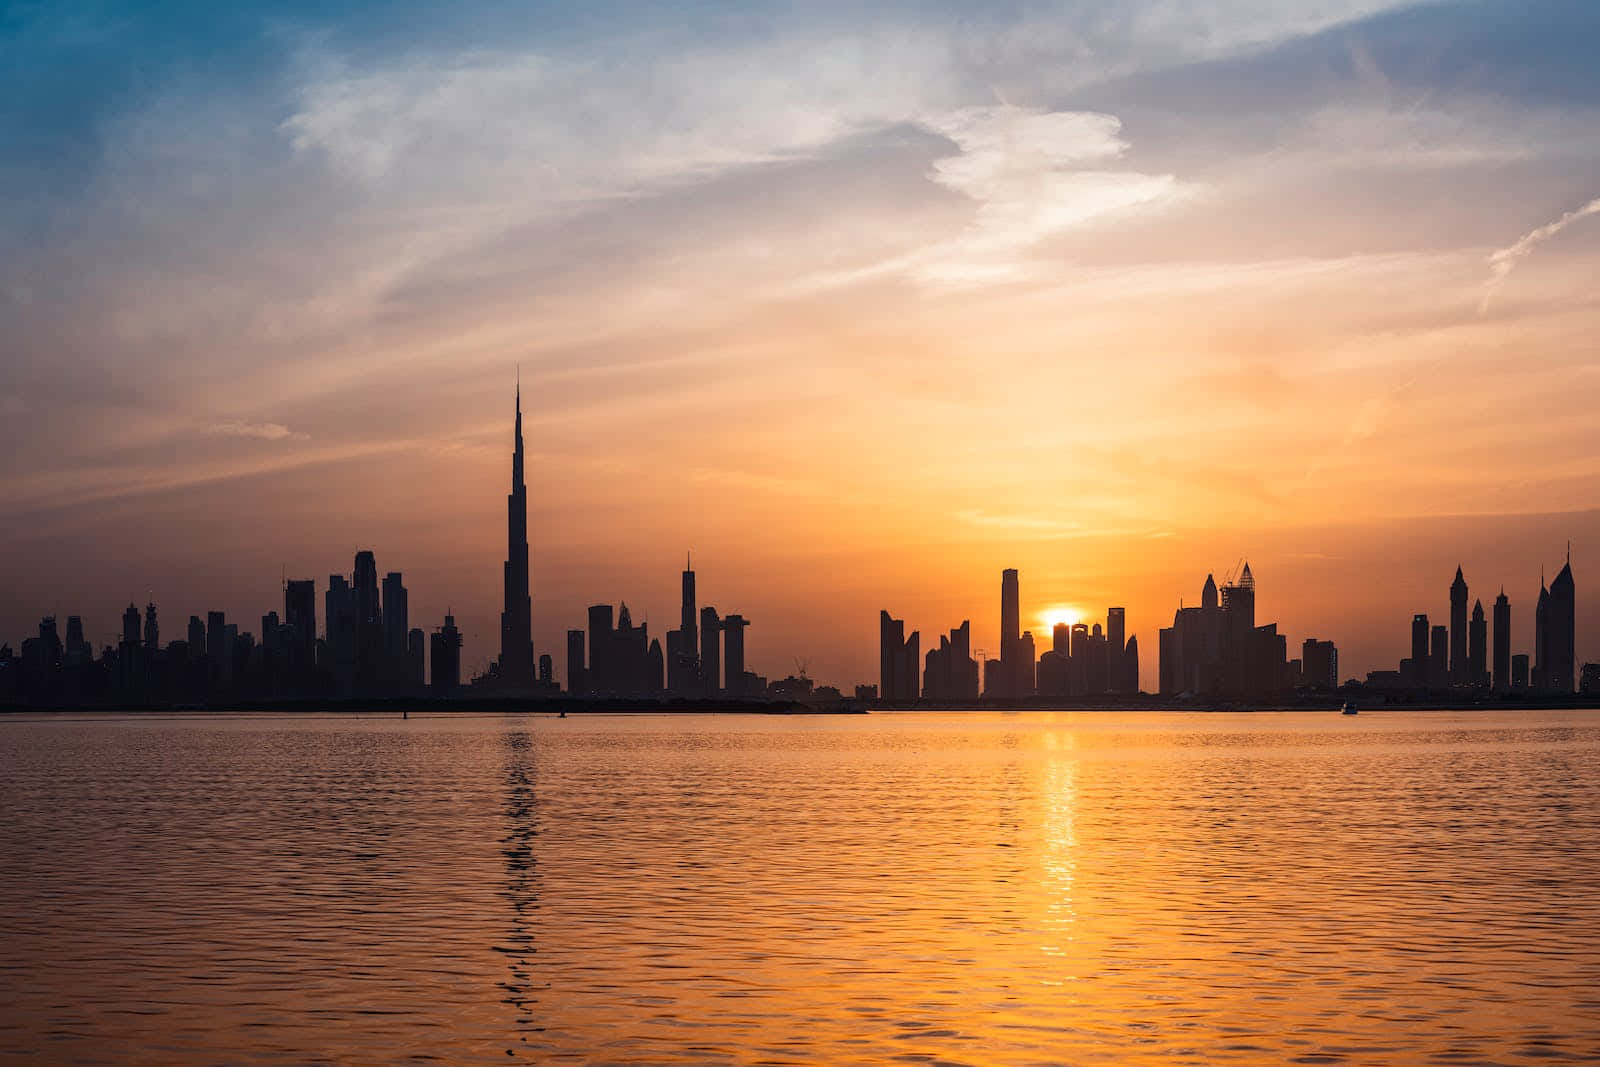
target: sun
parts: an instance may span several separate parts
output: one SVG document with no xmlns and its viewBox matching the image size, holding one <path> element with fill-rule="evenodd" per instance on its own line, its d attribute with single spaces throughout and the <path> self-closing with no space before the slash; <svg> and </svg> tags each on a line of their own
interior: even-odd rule
<svg viewBox="0 0 1600 1067">
<path fill-rule="evenodd" d="M 1083 613 L 1077 608 L 1069 605 L 1058 605 L 1047 609 L 1041 614 L 1040 619 L 1043 624 L 1043 632 L 1049 634 L 1057 624 L 1064 624 L 1070 627 L 1080 621 Z"/>
</svg>

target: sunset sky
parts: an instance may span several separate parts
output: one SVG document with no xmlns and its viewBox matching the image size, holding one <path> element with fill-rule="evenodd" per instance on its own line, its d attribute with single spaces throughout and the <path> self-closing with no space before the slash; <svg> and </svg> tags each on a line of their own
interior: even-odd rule
<svg viewBox="0 0 1600 1067">
<path fill-rule="evenodd" d="M 1345 678 L 1396 665 L 1416 610 L 1444 618 L 1456 563 L 1487 608 L 1502 584 L 1513 601 L 1516 652 L 1528 652 L 1541 563 L 1552 577 L 1572 539 L 1580 661 L 1600 659 L 1600 287 L 1600 5 L 1591 0 L 1394 3 L 1381 0 L 1065 0 L 1059 3 L 533 4 L 459 3 L 213 5 L 9 4 L 0 9 L 0 543 L 6 564 L 0 639 L 15 647 L 45 613 L 82 614 L 100 644 L 129 600 L 155 599 L 169 640 L 192 614 L 221 608 L 248 630 L 280 602 L 280 574 L 325 582 L 361 546 L 408 577 L 413 624 L 431 628 L 453 607 L 474 669 L 496 653 L 513 385 L 519 363 L 526 420 L 536 647 L 557 654 L 588 603 L 623 600 L 658 633 L 676 625 L 677 572 L 692 549 L 703 602 L 750 617 L 749 665 L 776 678 L 807 660 L 812 678 L 846 687 L 877 678 L 877 610 L 887 607 L 930 643 L 971 617 L 975 646 L 998 652 L 1000 569 L 1020 568 L 1025 627 L 1049 611 L 1125 605 L 1153 689 L 1159 626 L 1245 557 L 1258 579 L 1259 620 L 1339 643 Z"/>
</svg>

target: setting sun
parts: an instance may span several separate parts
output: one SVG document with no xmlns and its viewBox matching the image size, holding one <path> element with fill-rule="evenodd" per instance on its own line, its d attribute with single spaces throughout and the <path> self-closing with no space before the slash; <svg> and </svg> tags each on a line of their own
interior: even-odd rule
<svg viewBox="0 0 1600 1067">
<path fill-rule="evenodd" d="M 1056 606 L 1047 609 L 1041 614 L 1040 618 L 1043 624 L 1042 632 L 1046 634 L 1051 633 L 1056 625 L 1064 624 L 1070 627 L 1082 620 L 1083 612 L 1074 606 Z"/>
</svg>

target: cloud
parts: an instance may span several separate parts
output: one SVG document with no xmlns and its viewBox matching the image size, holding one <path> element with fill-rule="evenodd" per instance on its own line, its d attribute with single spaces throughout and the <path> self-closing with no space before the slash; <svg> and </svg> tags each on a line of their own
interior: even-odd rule
<svg viewBox="0 0 1600 1067">
<path fill-rule="evenodd" d="M 1121 123 L 1115 116 L 1090 112 L 1055 111 L 1002 105 L 965 108 L 922 119 L 921 124 L 955 142 L 961 153 L 934 161 L 929 177 L 937 184 L 975 200 L 979 206 L 971 225 L 958 237 L 931 250 L 914 271 L 927 280 L 961 283 L 1011 279 L 1027 273 L 1019 259 L 1028 249 L 1057 234 L 1137 207 L 1171 199 L 1181 192 L 1174 176 L 1100 169 L 1123 155 L 1129 145 L 1119 137 Z"/>
<path fill-rule="evenodd" d="M 1058 111 L 1005 104 L 920 113 L 908 121 L 953 143 L 959 152 L 934 159 L 926 176 L 932 183 L 976 202 L 976 210 L 967 226 L 954 236 L 933 241 L 904 254 L 858 268 L 824 272 L 803 282 L 805 288 L 834 288 L 901 273 L 931 285 L 974 286 L 1026 280 L 1042 273 L 1042 264 L 1028 261 L 1030 253 L 1041 244 L 1077 229 L 1178 200 L 1194 191 L 1171 175 L 1111 169 L 1130 147 L 1120 136 L 1121 122 L 1116 116 L 1094 112 Z"/>
<path fill-rule="evenodd" d="M 1574 223 L 1588 216 L 1600 213 L 1600 198 L 1596 198 L 1579 208 L 1566 213 L 1554 221 L 1530 231 L 1512 245 L 1495 251 L 1489 258 L 1491 277 L 1479 307 L 1479 314 L 1487 313 L 1492 298 L 1518 263 L 1529 256 L 1537 245 L 1555 236 Z"/>
<path fill-rule="evenodd" d="M 239 420 L 227 420 L 210 425 L 206 432 L 213 435 L 260 439 L 272 441 L 289 440 L 308 440 L 310 435 L 291 431 L 287 426 L 277 423 L 252 423 Z"/>
</svg>

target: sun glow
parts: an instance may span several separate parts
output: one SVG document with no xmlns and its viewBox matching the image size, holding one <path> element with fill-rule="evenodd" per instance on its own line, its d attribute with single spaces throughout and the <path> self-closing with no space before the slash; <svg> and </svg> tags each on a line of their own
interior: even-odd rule
<svg viewBox="0 0 1600 1067">
<path fill-rule="evenodd" d="M 1053 631 L 1054 627 L 1059 624 L 1064 624 L 1070 627 L 1080 621 L 1083 615 L 1080 609 L 1069 605 L 1063 606 L 1059 605 L 1047 609 L 1040 615 L 1040 619 L 1043 624 L 1042 631 L 1047 634 Z"/>
</svg>

